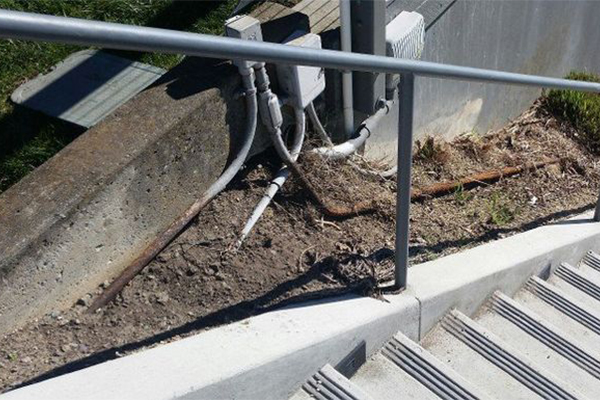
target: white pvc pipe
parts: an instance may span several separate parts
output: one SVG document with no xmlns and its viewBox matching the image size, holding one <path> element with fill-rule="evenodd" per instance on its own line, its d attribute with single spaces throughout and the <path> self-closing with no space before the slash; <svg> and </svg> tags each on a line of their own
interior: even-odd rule
<svg viewBox="0 0 600 400">
<path fill-rule="evenodd" d="M 383 116 L 387 115 L 390 111 L 392 103 L 394 102 L 388 101 L 383 108 L 379 109 L 375 114 L 366 119 L 359 129 L 358 132 L 358 136 L 338 145 L 331 147 L 321 147 L 310 151 L 328 159 L 335 160 L 346 158 L 360 149 L 376 128 Z"/>
<path fill-rule="evenodd" d="M 276 176 L 271 182 L 266 192 L 253 211 L 249 219 L 246 223 L 237 242 L 238 249 L 260 218 L 279 190 L 287 180 L 290 174 L 289 169 L 285 166 L 278 171 Z M 290 153 L 293 160 L 296 161 L 300 153 L 305 137 L 305 116 L 303 110 L 299 109 L 295 109 L 296 126 L 294 142 Z"/>
<path fill-rule="evenodd" d="M 343 115 L 344 123 L 345 138 L 348 138 L 352 136 L 354 132 L 353 94 L 353 73 L 349 70 L 343 70 L 342 75 Z M 352 52 L 352 34 L 351 7 L 350 0 L 339 0 L 340 20 L 340 32 L 341 50 L 344 52 Z"/>
</svg>

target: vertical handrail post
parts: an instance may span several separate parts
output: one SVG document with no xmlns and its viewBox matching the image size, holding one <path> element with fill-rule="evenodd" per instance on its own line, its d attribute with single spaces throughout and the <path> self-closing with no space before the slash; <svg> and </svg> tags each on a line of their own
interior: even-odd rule
<svg viewBox="0 0 600 400">
<path fill-rule="evenodd" d="M 401 73 L 400 82 L 398 86 L 399 106 L 398 136 L 397 185 L 395 256 L 395 289 L 406 289 L 408 268 L 409 248 L 409 222 L 411 193 L 411 178 L 413 130 L 414 84 L 415 77 L 413 73 Z"/>
<path fill-rule="evenodd" d="M 596 204 L 595 211 L 593 218 L 593 221 L 598 222 L 600 222 L 600 195 L 599 197 Z"/>
</svg>

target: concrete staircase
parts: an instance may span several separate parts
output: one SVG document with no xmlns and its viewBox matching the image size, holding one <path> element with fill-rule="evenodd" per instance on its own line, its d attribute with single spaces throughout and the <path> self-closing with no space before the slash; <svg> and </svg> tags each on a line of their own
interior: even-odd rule
<svg viewBox="0 0 600 400">
<path fill-rule="evenodd" d="M 292 399 L 299 400 L 312 398 L 333 400 L 364 399 L 384 400 L 397 399 L 600 399 L 600 307 L 600 255 L 590 251 L 583 258 L 577 267 L 563 263 L 546 279 L 535 276 L 512 298 L 500 292 L 493 293 L 490 299 L 474 316 L 470 317 L 456 310 L 451 311 L 419 344 L 398 333 L 352 375 L 349 379 L 328 365 L 315 374 Z"/>
</svg>

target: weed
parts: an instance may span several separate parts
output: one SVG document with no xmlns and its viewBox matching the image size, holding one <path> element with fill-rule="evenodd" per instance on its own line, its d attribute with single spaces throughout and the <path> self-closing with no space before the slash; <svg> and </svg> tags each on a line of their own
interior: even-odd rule
<svg viewBox="0 0 600 400">
<path fill-rule="evenodd" d="M 448 158 L 448 154 L 443 148 L 441 144 L 435 142 L 435 138 L 430 136 L 426 138 L 424 143 L 419 142 L 421 141 L 416 141 L 416 146 L 415 159 L 423 161 L 434 162 L 441 164 L 445 163 Z"/>
<path fill-rule="evenodd" d="M 581 131 L 584 135 L 583 139 L 586 146 L 597 153 L 600 153 L 600 94 L 568 90 L 550 90 L 545 97 L 545 103 L 549 111 L 558 117 L 567 120 L 577 129 Z M 581 72 L 572 72 L 565 78 L 577 80 L 600 82 L 600 76 L 594 74 Z"/>
<path fill-rule="evenodd" d="M 493 224 L 500 227 L 508 224 L 513 221 L 518 213 L 518 211 L 515 207 L 511 207 L 511 201 L 505 198 L 495 191 L 487 202 L 487 207 L 489 215 L 489 221 Z"/>
<path fill-rule="evenodd" d="M 473 195 L 467 191 L 464 190 L 464 187 L 461 183 L 457 188 L 454 193 L 454 199 L 456 203 L 460 205 L 464 205 L 473 198 Z"/>
</svg>

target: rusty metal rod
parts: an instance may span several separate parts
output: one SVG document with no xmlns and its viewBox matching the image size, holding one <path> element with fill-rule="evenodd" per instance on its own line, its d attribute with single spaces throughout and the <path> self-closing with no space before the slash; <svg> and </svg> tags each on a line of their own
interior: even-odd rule
<svg viewBox="0 0 600 400">
<path fill-rule="evenodd" d="M 524 172 L 538 169 L 543 167 L 561 162 L 564 159 L 558 158 L 550 160 L 532 163 L 523 164 L 523 165 L 498 169 L 490 170 L 479 173 L 457 180 L 446 182 L 438 183 L 421 188 L 413 188 L 411 195 L 411 200 L 416 201 L 423 200 L 427 198 L 441 196 L 455 191 L 462 186 L 463 188 L 468 189 L 497 181 L 504 177 L 512 176 Z"/>
</svg>

